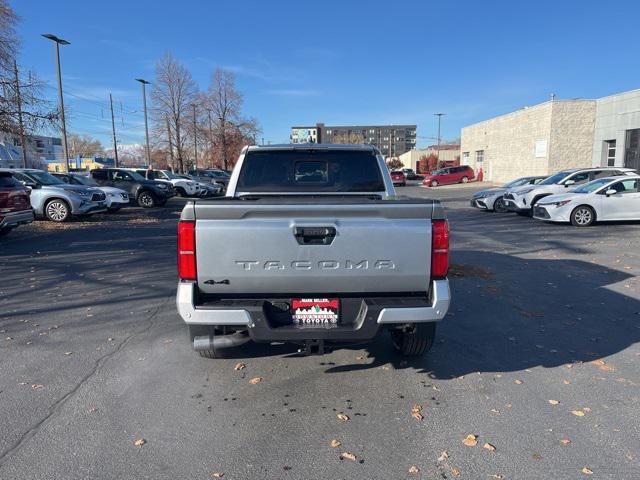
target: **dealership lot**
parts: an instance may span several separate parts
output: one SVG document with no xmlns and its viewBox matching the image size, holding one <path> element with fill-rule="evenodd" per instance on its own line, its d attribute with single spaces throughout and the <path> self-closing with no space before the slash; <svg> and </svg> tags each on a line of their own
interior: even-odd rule
<svg viewBox="0 0 640 480">
<path fill-rule="evenodd" d="M 216 473 L 227 479 L 404 478 L 633 478 L 640 477 L 640 394 L 640 222 L 583 228 L 549 224 L 511 214 L 493 214 L 471 209 L 468 198 L 481 187 L 471 184 L 430 189 L 410 185 L 399 193 L 443 199 L 452 228 L 452 309 L 440 326 L 435 348 L 423 359 L 405 361 L 391 352 L 387 335 L 370 345 L 339 349 L 325 356 L 299 357 L 294 346 L 243 348 L 232 358 L 212 362 L 193 353 L 175 309 L 175 226 L 183 200 L 173 198 L 166 209 L 147 211 L 132 207 L 110 218 L 98 214 L 85 221 L 59 225 L 39 222 L 18 229 L 0 243 L 0 359 L 0 475 L 1 479 L 142 478 L 211 478 Z M 417 404 L 423 420 L 411 414 Z M 355 461 L 340 455 L 354 453 Z"/>
</svg>

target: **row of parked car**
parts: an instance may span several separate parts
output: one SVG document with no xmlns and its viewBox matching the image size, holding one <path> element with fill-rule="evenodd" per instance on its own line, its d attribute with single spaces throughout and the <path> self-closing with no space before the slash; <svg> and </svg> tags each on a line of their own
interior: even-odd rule
<svg viewBox="0 0 640 480">
<path fill-rule="evenodd" d="M 541 220 L 552 222 L 567 222 L 579 227 L 586 227 L 597 221 L 609 221 L 640 220 L 640 176 L 635 169 L 614 167 L 599 167 L 563 170 L 547 177 L 537 176 L 519 178 L 502 186 L 481 191 L 474 194 L 470 201 L 472 206 L 482 210 L 502 213 L 511 212 Z"/>
<path fill-rule="evenodd" d="M 180 175 L 168 170 L 138 169 L 132 168 L 105 168 L 84 172 L 52 173 L 36 169 L 0 169 L 0 236 L 3 236 L 19 225 L 32 222 L 36 217 L 42 217 L 55 222 L 64 222 L 75 216 L 83 216 L 101 212 L 115 213 L 123 207 L 134 203 L 144 208 L 163 207 L 171 197 L 178 195 L 186 197 L 206 198 L 223 194 L 230 178 L 229 173 L 222 170 L 195 170 L 186 175 Z"/>
</svg>

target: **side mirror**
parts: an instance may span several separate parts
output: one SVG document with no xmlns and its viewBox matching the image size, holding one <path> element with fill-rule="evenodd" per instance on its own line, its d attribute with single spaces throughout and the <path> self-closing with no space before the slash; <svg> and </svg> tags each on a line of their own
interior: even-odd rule
<svg viewBox="0 0 640 480">
<path fill-rule="evenodd" d="M 564 184 L 565 188 L 569 187 L 570 186 L 575 184 L 575 181 L 573 180 L 567 180 Z"/>
<path fill-rule="evenodd" d="M 32 189 L 40 189 L 41 187 L 41 185 L 37 183 L 33 182 L 24 182 L 24 185 Z"/>
<path fill-rule="evenodd" d="M 608 198 L 611 195 L 615 195 L 617 192 L 618 194 L 617 190 L 611 188 L 607 190 L 606 190 L 605 194 Z"/>
</svg>

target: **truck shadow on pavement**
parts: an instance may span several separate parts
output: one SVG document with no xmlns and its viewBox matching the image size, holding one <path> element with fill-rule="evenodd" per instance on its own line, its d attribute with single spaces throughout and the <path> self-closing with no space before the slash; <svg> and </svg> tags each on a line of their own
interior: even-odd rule
<svg viewBox="0 0 640 480">
<path fill-rule="evenodd" d="M 640 340 L 640 294 L 637 283 L 629 281 L 634 275 L 588 262 L 568 259 L 525 259 L 514 256 L 482 251 L 458 251 L 455 256 L 459 263 L 451 268 L 451 281 L 453 300 L 449 314 L 439 325 L 435 345 L 427 355 L 416 359 L 404 358 L 394 352 L 387 335 L 366 347 L 371 363 L 335 366 L 326 371 L 332 373 L 375 368 L 389 363 L 396 369 L 411 368 L 437 379 L 449 379 L 475 372 L 511 372 L 540 366 L 550 368 L 577 362 L 588 362 L 618 353 Z"/>
</svg>

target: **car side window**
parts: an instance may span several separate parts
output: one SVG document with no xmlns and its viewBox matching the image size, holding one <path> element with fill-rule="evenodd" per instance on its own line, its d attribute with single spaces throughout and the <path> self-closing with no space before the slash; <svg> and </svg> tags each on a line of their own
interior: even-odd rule
<svg viewBox="0 0 640 480">
<path fill-rule="evenodd" d="M 25 175 L 19 172 L 15 172 L 14 175 L 14 177 L 18 180 L 23 183 L 28 183 L 33 181 Z"/>
<path fill-rule="evenodd" d="M 113 174 L 113 180 L 116 181 L 131 181 L 132 177 L 126 172 L 122 171 L 114 171 Z"/>
<path fill-rule="evenodd" d="M 590 181 L 590 172 L 581 172 L 575 174 L 568 179 L 569 180 L 573 180 L 576 185 L 582 184 L 587 182 Z"/>
<path fill-rule="evenodd" d="M 91 172 L 91 177 L 95 179 L 104 180 L 108 179 L 107 178 L 107 171 L 103 170 L 95 170 Z"/>
<path fill-rule="evenodd" d="M 604 178 L 604 177 L 615 176 L 620 174 L 620 172 L 615 170 L 602 170 L 598 171 L 594 171 L 593 174 L 593 179 Z"/>
<path fill-rule="evenodd" d="M 615 189 L 619 194 L 636 193 L 638 190 L 638 183 L 637 179 L 631 179 L 627 180 L 621 181 L 610 186 L 609 189 Z"/>
</svg>

